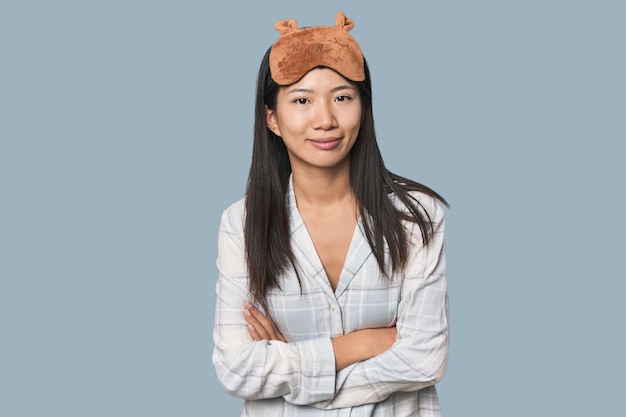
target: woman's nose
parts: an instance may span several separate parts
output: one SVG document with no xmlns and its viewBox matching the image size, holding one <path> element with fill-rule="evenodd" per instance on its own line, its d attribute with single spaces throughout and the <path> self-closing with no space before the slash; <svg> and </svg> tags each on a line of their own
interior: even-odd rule
<svg viewBox="0 0 626 417">
<path fill-rule="evenodd" d="M 316 104 L 313 116 L 313 121 L 312 121 L 314 129 L 322 129 L 327 130 L 331 128 L 336 127 L 337 122 L 331 107 L 328 103 L 318 102 Z"/>
</svg>

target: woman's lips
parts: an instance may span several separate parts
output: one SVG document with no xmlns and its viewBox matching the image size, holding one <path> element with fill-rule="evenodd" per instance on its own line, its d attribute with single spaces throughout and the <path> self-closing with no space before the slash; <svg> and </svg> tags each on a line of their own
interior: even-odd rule
<svg viewBox="0 0 626 417">
<path fill-rule="evenodd" d="M 326 139 L 310 139 L 310 141 L 313 145 L 319 149 L 326 150 L 331 150 L 337 147 L 341 141 L 341 138 L 330 138 Z"/>
</svg>

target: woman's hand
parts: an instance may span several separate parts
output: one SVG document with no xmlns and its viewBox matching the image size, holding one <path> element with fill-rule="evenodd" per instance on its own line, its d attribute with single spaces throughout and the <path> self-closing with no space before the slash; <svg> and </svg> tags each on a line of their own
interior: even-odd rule
<svg viewBox="0 0 626 417">
<path fill-rule="evenodd" d="M 287 343 L 286 339 L 285 339 L 271 319 L 272 318 L 267 317 L 253 305 L 247 301 L 244 306 L 243 316 L 248 325 L 248 332 L 255 341 L 266 340 L 276 340 Z"/>
</svg>

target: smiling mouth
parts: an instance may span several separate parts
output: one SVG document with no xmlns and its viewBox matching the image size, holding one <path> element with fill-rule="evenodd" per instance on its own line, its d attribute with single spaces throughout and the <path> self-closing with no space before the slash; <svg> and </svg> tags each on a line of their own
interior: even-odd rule
<svg viewBox="0 0 626 417">
<path fill-rule="evenodd" d="M 333 149 L 338 146 L 341 141 L 341 138 L 330 138 L 326 139 L 310 139 L 310 142 L 315 146 L 320 149 L 327 150 Z"/>
</svg>

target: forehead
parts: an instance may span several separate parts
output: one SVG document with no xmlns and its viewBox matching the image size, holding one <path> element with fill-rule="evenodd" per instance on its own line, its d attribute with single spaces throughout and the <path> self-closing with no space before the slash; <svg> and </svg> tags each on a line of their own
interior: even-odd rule
<svg viewBox="0 0 626 417">
<path fill-rule="evenodd" d="M 304 89 L 314 91 L 318 91 L 333 90 L 339 88 L 353 89 L 356 90 L 356 87 L 353 82 L 347 79 L 337 72 L 332 69 L 325 67 L 318 67 L 309 71 L 298 81 L 290 85 L 281 87 L 284 92 L 288 92 L 296 90 L 300 90 Z"/>
</svg>

